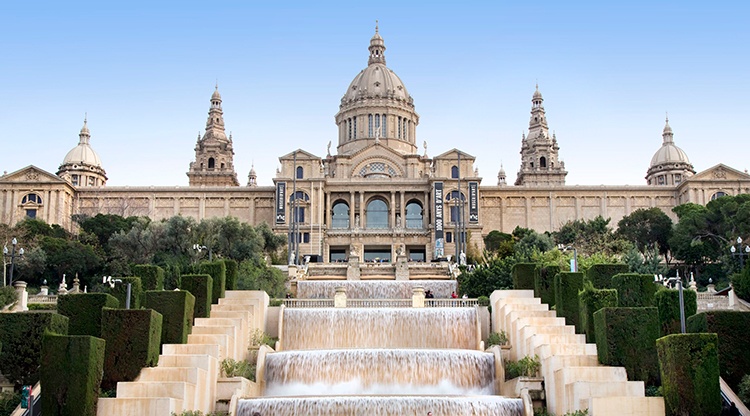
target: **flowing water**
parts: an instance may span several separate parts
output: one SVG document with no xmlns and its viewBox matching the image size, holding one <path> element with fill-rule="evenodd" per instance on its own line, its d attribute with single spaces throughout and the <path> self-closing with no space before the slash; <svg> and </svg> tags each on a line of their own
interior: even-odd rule
<svg viewBox="0 0 750 416">
<path fill-rule="evenodd" d="M 408 299 L 412 297 L 413 288 L 417 286 L 423 287 L 425 291 L 430 290 L 436 298 L 450 298 L 452 292 L 457 292 L 457 280 L 421 280 L 399 281 L 322 281 L 300 280 L 297 285 L 297 297 L 301 299 L 333 299 L 336 287 L 342 286 L 346 288 L 347 297 L 353 299 Z"/>
<path fill-rule="evenodd" d="M 283 351 L 357 348 L 415 348 L 438 349 L 476 349 L 478 345 L 477 313 L 475 308 L 312 308 L 308 309 L 284 308 L 282 342 Z"/>
<path fill-rule="evenodd" d="M 514 399 L 498 396 L 433 396 L 413 397 L 409 396 L 393 397 L 364 396 L 360 397 L 344 397 L 330 396 L 328 397 L 291 398 L 265 398 L 240 400 L 238 408 L 237 416 L 252 416 L 255 411 L 264 416 L 301 416 L 314 415 L 323 416 L 342 415 L 393 416 L 425 416 L 429 410 L 435 416 L 523 416 L 523 407 L 521 399 Z"/>
<path fill-rule="evenodd" d="M 265 396 L 352 395 L 494 395 L 494 354 L 472 350 L 367 349 L 353 350 L 332 350 L 280 352 L 267 355 L 265 375 L 266 385 Z"/>
</svg>

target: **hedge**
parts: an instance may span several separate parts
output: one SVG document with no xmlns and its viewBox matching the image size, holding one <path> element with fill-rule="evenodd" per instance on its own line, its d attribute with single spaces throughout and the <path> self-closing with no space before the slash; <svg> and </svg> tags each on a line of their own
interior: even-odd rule
<svg viewBox="0 0 750 416">
<path fill-rule="evenodd" d="M 164 285 L 166 290 L 170 290 L 177 289 L 181 288 L 181 277 L 182 271 L 179 265 L 165 265 L 165 281 Z"/>
<path fill-rule="evenodd" d="M 582 331 L 585 333 L 587 342 L 592 343 L 596 342 L 596 336 L 593 316 L 596 311 L 606 307 L 617 307 L 617 291 L 613 289 L 596 289 L 586 283 L 583 290 L 579 292 L 579 311 L 580 315 L 579 320 Z"/>
<path fill-rule="evenodd" d="M 662 383 L 662 389 L 666 410 L 666 415 L 685 416 L 689 415 L 702 416 L 719 416 L 722 411 L 719 381 L 719 375 L 718 338 L 716 334 L 705 334 L 673 334 L 658 339 L 656 343 L 659 360 Z"/>
<path fill-rule="evenodd" d="M 71 294 L 62 296 L 58 296 L 57 307 L 58 313 L 69 318 L 69 322 L 68 335 L 85 335 L 101 337 L 101 322 L 102 316 L 101 312 L 104 307 L 111 308 L 120 308 L 120 303 L 118 299 L 106 293 L 81 293 L 77 294 Z"/>
<path fill-rule="evenodd" d="M 139 309 L 143 292 L 142 283 L 141 279 L 138 277 L 132 276 L 130 277 L 119 277 L 115 279 L 122 279 L 122 282 L 117 282 L 114 287 L 108 289 L 108 293 L 115 297 L 119 300 L 121 309 L 126 307 L 127 287 L 127 283 L 131 283 L 131 296 L 130 309 Z"/>
<path fill-rule="evenodd" d="M 694 315 L 687 320 L 687 331 L 693 333 L 716 333 L 719 338 L 719 359 L 721 375 L 735 392 L 744 374 L 750 374 L 750 354 L 747 349 L 750 345 L 750 313 L 737 311 L 711 311 Z"/>
<path fill-rule="evenodd" d="M 612 288 L 616 289 L 618 294 L 618 305 L 621 307 L 648 307 L 655 306 L 655 295 L 660 286 L 654 282 L 653 276 L 631 273 L 622 273 L 611 277 Z"/>
<path fill-rule="evenodd" d="M 584 276 L 582 272 L 561 272 L 556 275 L 554 280 L 555 304 L 557 315 L 565 318 L 567 325 L 575 325 L 576 332 L 580 333 L 579 310 L 579 303 L 578 296 L 579 292 L 583 287 Z"/>
<path fill-rule="evenodd" d="M 210 317 L 210 313 L 212 293 L 213 280 L 209 274 L 197 274 L 195 275 L 184 275 L 181 277 L 183 288 L 183 290 L 189 291 L 195 298 L 194 317 L 201 317 L 205 318 Z"/>
<path fill-rule="evenodd" d="M 42 345 L 41 383 L 44 389 L 41 398 L 42 414 L 46 415 L 75 416 L 96 416 L 98 400 L 102 378 L 105 352 L 105 343 L 103 339 L 90 336 L 69 336 L 48 334 L 44 335 Z"/>
<path fill-rule="evenodd" d="M 537 265 L 534 271 L 534 289 L 535 297 L 541 298 L 541 302 L 551 306 L 555 304 L 554 282 L 554 278 L 560 271 L 560 267 L 556 265 Z"/>
<path fill-rule="evenodd" d="M 132 381 L 138 376 L 142 368 L 156 365 L 158 361 L 162 328 L 162 315 L 152 309 L 132 309 L 128 310 L 104 308 L 102 312 L 102 337 L 106 342 L 106 351 L 104 365 L 104 375 L 101 388 L 108 390 L 115 388 L 118 381 Z"/>
<path fill-rule="evenodd" d="M 516 263 L 512 268 L 512 277 L 514 290 L 523 290 L 534 289 L 534 271 L 537 266 L 537 263 Z"/>
<path fill-rule="evenodd" d="M 612 288 L 612 277 L 618 274 L 627 273 L 629 272 L 629 267 L 625 264 L 593 264 L 586 272 L 586 279 L 592 283 L 594 287 L 599 289 Z"/>
<path fill-rule="evenodd" d="M 144 307 L 155 310 L 163 315 L 161 344 L 183 344 L 187 343 L 187 336 L 191 333 L 195 303 L 195 298 L 190 292 L 182 290 L 183 291 L 148 291 L 144 292 Z"/>
<path fill-rule="evenodd" d="M 223 259 L 226 269 L 226 290 L 236 290 L 237 283 L 239 270 L 237 261 L 230 259 Z"/>
<path fill-rule="evenodd" d="M 143 290 L 164 290 L 165 271 L 160 266 L 145 264 L 132 266 L 132 274 L 141 278 Z"/>
<path fill-rule="evenodd" d="M 57 313 L 41 312 L 18 312 L 16 313 L 0 313 L 0 342 L 4 346 L 0 355 L 0 368 L 7 379 L 17 387 L 24 385 L 34 385 L 39 379 L 39 369 L 41 354 L 42 337 L 45 331 L 63 335 L 67 335 L 69 322 L 68 318 Z"/>
<path fill-rule="evenodd" d="M 226 281 L 226 267 L 223 261 L 215 261 L 213 262 L 204 262 L 198 265 L 198 274 L 207 274 L 211 276 L 213 280 L 211 303 L 214 304 L 218 304 L 218 299 L 225 297 Z"/>
<path fill-rule="evenodd" d="M 593 314 L 596 337 L 597 353 L 600 364 L 611 366 L 621 366 L 626 369 L 629 381 L 643 381 L 648 385 L 660 385 L 659 363 L 656 348 L 656 341 L 659 337 L 659 327 L 658 310 L 654 307 L 618 307 L 616 308 L 603 308 Z"/>
<path fill-rule="evenodd" d="M 680 324 L 679 290 L 666 289 L 664 290 L 658 290 L 655 296 L 655 301 L 657 308 L 658 306 L 661 331 L 662 336 L 679 333 L 681 332 Z M 689 290 L 683 290 L 685 313 L 686 320 L 697 312 L 697 297 L 696 292 Z"/>
</svg>

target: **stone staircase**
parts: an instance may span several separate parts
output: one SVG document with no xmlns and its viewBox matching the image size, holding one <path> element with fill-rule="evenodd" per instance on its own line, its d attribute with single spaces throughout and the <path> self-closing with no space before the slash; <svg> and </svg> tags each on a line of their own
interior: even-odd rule
<svg viewBox="0 0 750 416">
<path fill-rule="evenodd" d="M 565 318 L 559 318 L 538 298 L 534 298 L 531 290 L 494 291 L 491 297 L 493 331 L 505 330 L 511 343 L 510 360 L 515 361 L 527 356 L 538 355 L 541 363 L 541 374 L 544 378 L 547 409 L 557 415 L 589 408 L 589 416 L 662 416 L 666 413 L 662 397 L 645 397 L 643 382 L 628 381 L 625 368 L 599 365 L 595 344 L 586 344 L 584 335 L 576 334 L 573 326 L 565 325 Z"/>
<path fill-rule="evenodd" d="M 241 360 L 247 359 L 251 331 L 257 328 L 264 330 L 266 312 L 269 299 L 265 292 L 251 291 L 226 291 L 226 297 L 219 300 L 219 304 L 211 306 L 211 318 L 196 318 L 194 326 L 186 344 L 164 344 L 157 367 L 144 368 L 135 381 L 118 383 L 116 398 L 99 398 L 97 416 L 166 416 L 188 410 L 199 410 L 205 413 L 213 412 L 218 398 L 217 389 L 220 373 L 220 362 L 226 358 Z"/>
</svg>

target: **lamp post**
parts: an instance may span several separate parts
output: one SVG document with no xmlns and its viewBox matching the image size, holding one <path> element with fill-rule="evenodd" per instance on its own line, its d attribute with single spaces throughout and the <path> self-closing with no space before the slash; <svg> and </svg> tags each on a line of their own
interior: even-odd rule
<svg viewBox="0 0 750 416">
<path fill-rule="evenodd" d="M 212 252 L 211 248 L 206 246 L 207 245 L 194 244 L 192 248 L 200 253 L 204 250 L 207 250 L 209 255 L 209 261 L 212 261 Z"/>
<path fill-rule="evenodd" d="M 654 280 L 656 283 L 660 283 L 669 288 L 673 287 L 676 283 L 679 293 L 680 322 L 681 324 L 681 333 L 686 333 L 685 311 L 684 302 L 683 287 L 682 280 L 679 275 L 679 271 L 677 271 L 677 275 L 675 277 L 665 278 L 661 275 L 654 275 Z"/>
<path fill-rule="evenodd" d="M 564 252 L 568 250 L 572 250 L 574 255 L 570 267 L 570 271 L 573 272 L 577 272 L 578 268 L 577 255 L 577 250 L 575 247 L 571 246 L 566 246 L 563 244 L 558 244 L 558 249 L 563 252 Z"/>
<path fill-rule="evenodd" d="M 744 268 L 744 257 L 750 255 L 750 245 L 746 244 L 744 246 L 744 250 L 742 243 L 743 241 L 741 237 L 737 237 L 736 241 L 736 245 L 732 245 L 730 248 L 733 257 L 739 257 L 740 263 L 740 273 Z"/>
<path fill-rule="evenodd" d="M 112 276 L 106 276 L 102 278 L 104 284 L 109 284 L 111 288 L 114 288 L 115 283 L 120 283 L 124 282 L 120 279 L 113 279 Z M 127 281 L 126 286 L 126 298 L 125 309 L 130 309 L 131 291 L 131 283 Z"/>
<path fill-rule="evenodd" d="M 3 254 L 4 258 L 10 258 L 10 268 L 9 281 L 8 285 L 12 286 L 14 273 L 15 259 L 24 255 L 24 249 L 20 247 L 17 254 L 16 251 L 16 247 L 18 243 L 16 238 L 13 238 L 11 242 L 12 247 L 10 252 L 6 244 L 3 249 Z M 5 285 L 5 275 L 3 281 L 3 285 Z"/>
</svg>

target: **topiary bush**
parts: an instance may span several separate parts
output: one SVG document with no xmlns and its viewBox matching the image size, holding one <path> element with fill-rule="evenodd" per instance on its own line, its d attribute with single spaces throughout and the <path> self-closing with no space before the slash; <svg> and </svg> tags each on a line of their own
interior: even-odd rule
<svg viewBox="0 0 750 416">
<path fill-rule="evenodd" d="M 576 332 L 581 333 L 578 293 L 583 287 L 584 276 L 582 272 L 561 272 L 555 276 L 554 284 L 555 292 L 555 307 L 558 316 L 565 318 L 567 325 L 574 325 L 576 328 Z"/>
<path fill-rule="evenodd" d="M 580 315 L 579 319 L 581 327 L 586 336 L 587 343 L 596 343 L 596 336 L 593 316 L 595 312 L 603 308 L 613 307 L 617 307 L 617 291 L 613 289 L 595 289 L 589 282 L 585 282 L 583 290 L 579 292 L 579 311 Z"/>
<path fill-rule="evenodd" d="M 719 359 L 721 375 L 733 390 L 736 390 L 745 374 L 750 374 L 750 355 L 747 350 L 750 345 L 750 313 L 737 311 L 710 311 L 691 316 L 687 321 L 687 332 L 694 333 L 716 333 L 719 338 Z"/>
<path fill-rule="evenodd" d="M 144 307 L 155 310 L 161 314 L 163 318 L 162 327 L 161 344 L 186 344 L 188 336 L 191 333 L 194 316 L 195 298 L 189 291 L 182 290 L 180 291 L 148 291 L 144 292 Z"/>
<path fill-rule="evenodd" d="M 223 259 L 226 269 L 226 290 L 236 290 L 238 278 L 239 268 L 237 261 L 230 259 Z"/>
<path fill-rule="evenodd" d="M 593 264 L 586 272 L 586 279 L 592 283 L 594 287 L 600 289 L 609 288 L 613 288 L 611 283 L 612 277 L 618 274 L 627 273 L 629 272 L 629 267 L 625 264 Z"/>
<path fill-rule="evenodd" d="M 136 276 L 140 277 L 143 289 L 144 290 L 164 290 L 165 271 L 160 266 L 145 264 L 140 265 L 136 265 L 131 268 L 132 273 Z"/>
<path fill-rule="evenodd" d="M 655 283 L 652 276 L 633 273 L 623 273 L 613 276 L 611 282 L 612 288 L 616 289 L 618 294 L 618 305 L 621 307 L 648 307 L 655 306 L 655 295 L 660 286 Z"/>
<path fill-rule="evenodd" d="M 653 307 L 643 308 L 618 307 L 614 308 L 603 308 L 593 314 L 598 359 L 601 364 L 612 366 L 621 366 L 626 369 L 629 381 L 643 381 L 648 385 L 656 385 L 660 384 L 659 366 L 656 345 L 660 330 L 657 308 Z"/>
<path fill-rule="evenodd" d="M 665 289 L 663 290 L 658 290 L 655 295 L 655 302 L 658 309 L 662 336 L 679 333 L 681 332 L 680 324 L 679 290 Z M 697 312 L 697 297 L 696 292 L 689 290 L 683 290 L 683 294 L 686 320 Z"/>
<path fill-rule="evenodd" d="M 519 290 L 534 290 L 534 271 L 537 266 L 537 263 L 516 263 L 512 268 L 511 275 L 512 273 L 513 285 L 514 289 Z"/>
<path fill-rule="evenodd" d="M 656 343 L 659 361 L 662 384 L 662 388 L 667 416 L 719 416 L 721 412 L 721 402 L 719 378 L 718 338 L 716 334 L 673 334 L 658 339 Z"/>
<path fill-rule="evenodd" d="M 184 275 L 181 277 L 183 289 L 188 291 L 195 297 L 194 318 L 203 317 L 205 318 L 210 317 L 210 313 L 213 285 L 213 280 L 209 274 L 198 274 L 196 275 Z"/>
<path fill-rule="evenodd" d="M 750 266 L 744 268 L 741 273 L 737 273 L 732 275 L 731 279 L 733 288 L 737 296 L 741 298 L 746 301 L 750 302 Z"/>
<path fill-rule="evenodd" d="M 181 288 L 181 277 L 182 271 L 180 265 L 165 265 L 165 280 L 164 285 L 166 290 L 172 290 Z"/>
<path fill-rule="evenodd" d="M 58 296 L 57 307 L 58 313 L 69 318 L 68 335 L 85 335 L 101 337 L 101 328 L 102 310 L 104 307 L 111 308 L 120 308 L 120 303 L 118 299 L 107 293 L 81 293 L 77 294 L 71 294 L 62 296 Z"/>
<path fill-rule="evenodd" d="M 218 299 L 225 297 L 226 279 L 226 267 L 223 261 L 215 261 L 213 262 L 204 262 L 198 265 L 198 274 L 209 274 L 212 278 L 212 289 L 211 304 L 218 304 Z"/>
<path fill-rule="evenodd" d="M 42 337 L 45 332 L 49 332 L 64 335 L 68 333 L 69 318 L 56 313 L 42 312 L 18 312 L 16 313 L 0 313 L 0 342 L 3 346 L 0 356 L 0 368 L 7 379 L 17 387 L 24 385 L 34 385 L 39 379 L 39 369 L 41 358 L 41 351 Z"/>
<path fill-rule="evenodd" d="M 118 381 L 132 381 L 137 377 L 142 368 L 154 366 L 158 363 L 162 326 L 162 315 L 151 309 L 132 309 L 128 310 L 104 308 L 102 312 L 102 337 L 106 342 L 106 352 L 104 366 L 104 376 L 102 382 L 102 388 L 106 390 L 115 388 Z"/>
<path fill-rule="evenodd" d="M 123 281 L 121 283 L 117 282 L 114 287 L 108 288 L 107 292 L 119 300 L 120 308 L 126 308 L 127 288 L 127 283 L 131 283 L 130 309 L 138 309 L 140 308 L 143 291 L 141 279 L 139 277 L 131 276 L 129 277 L 117 277 Z"/>
<path fill-rule="evenodd" d="M 555 305 L 554 278 L 560 271 L 560 267 L 557 265 L 537 265 L 534 271 L 534 289 L 535 297 L 541 298 L 541 302 L 550 306 Z"/>
<path fill-rule="evenodd" d="M 57 335 L 48 333 L 43 336 L 40 376 L 45 393 L 41 396 L 42 414 L 49 415 L 67 415 L 96 416 L 98 399 L 102 380 L 105 350 L 105 343 L 103 339 L 90 336 L 71 336 Z"/>
</svg>

